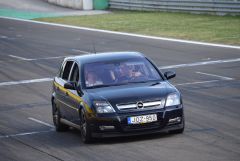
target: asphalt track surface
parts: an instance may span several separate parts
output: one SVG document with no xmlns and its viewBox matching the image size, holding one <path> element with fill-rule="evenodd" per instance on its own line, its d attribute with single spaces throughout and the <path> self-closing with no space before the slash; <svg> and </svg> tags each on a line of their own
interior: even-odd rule
<svg viewBox="0 0 240 161">
<path fill-rule="evenodd" d="M 95 160 L 100 161 L 115 160 L 119 161 L 128 160 L 145 160 L 150 161 L 154 160 L 169 161 L 175 160 L 182 161 L 240 161 L 240 80 L 240 50 L 238 49 L 191 44 L 187 43 L 157 40 L 76 29 L 5 19 L 0 18 L 0 161 L 26 161 L 31 160 L 38 161 L 47 161 L 62 160 L 66 161 L 83 160 Z M 59 133 L 54 131 L 51 114 L 51 83 L 49 79 L 55 76 L 63 57 L 71 55 L 80 55 L 84 53 L 93 51 L 93 43 L 97 52 L 114 51 L 139 51 L 144 53 L 155 61 L 159 67 L 170 66 L 168 70 L 175 70 L 178 76 L 171 81 L 182 92 L 185 107 L 186 129 L 184 133 L 177 135 L 159 134 L 120 138 L 98 139 L 93 144 L 82 144 L 80 136 L 80 132 L 73 129 L 67 132 Z M 171 65 L 187 64 L 196 64 L 192 65 L 169 66 Z M 196 62 L 207 62 L 200 65 Z M 29 80 L 21 84 L 21 80 Z M 29 82 L 36 79 L 41 81 Z M 231 60 L 232 61 L 219 61 L 217 60 Z"/>
</svg>

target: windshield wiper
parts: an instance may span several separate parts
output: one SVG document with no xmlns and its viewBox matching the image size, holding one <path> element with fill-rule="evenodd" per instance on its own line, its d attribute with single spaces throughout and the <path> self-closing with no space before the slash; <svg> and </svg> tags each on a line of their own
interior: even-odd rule
<svg viewBox="0 0 240 161">
<path fill-rule="evenodd" d="M 100 88 L 105 87 L 118 86 L 125 85 L 129 83 L 123 83 L 119 84 L 105 84 L 97 85 L 89 87 L 86 88 L 89 89 Z"/>
<path fill-rule="evenodd" d="M 149 81 L 138 81 L 134 82 L 135 81 L 131 82 L 127 82 L 126 84 L 139 83 L 147 83 Z"/>
<path fill-rule="evenodd" d="M 116 84 L 104 84 L 92 86 L 91 87 L 87 87 L 87 89 L 101 88 L 104 87 L 118 86 L 131 84 L 146 83 L 151 81 L 140 81 L 136 82 L 132 81 L 133 82 L 128 82 Z M 160 82 L 156 82 L 150 85 L 152 86 L 156 85 L 161 83 Z"/>
<path fill-rule="evenodd" d="M 152 86 L 154 86 L 162 83 L 159 82 L 156 82 L 152 84 L 150 85 Z"/>
<path fill-rule="evenodd" d="M 89 87 L 87 87 L 87 89 L 91 89 L 105 87 L 109 87 L 113 85 L 107 85 L 101 84 L 103 85 L 97 85 Z"/>
</svg>

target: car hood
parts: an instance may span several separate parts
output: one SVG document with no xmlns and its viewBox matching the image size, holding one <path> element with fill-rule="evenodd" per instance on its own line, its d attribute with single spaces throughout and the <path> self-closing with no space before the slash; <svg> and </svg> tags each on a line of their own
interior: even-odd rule
<svg viewBox="0 0 240 161">
<path fill-rule="evenodd" d="M 142 101 L 156 100 L 158 99 L 165 98 L 169 93 L 176 92 L 176 88 L 171 85 L 167 82 L 162 82 L 158 83 L 160 84 L 152 85 L 154 83 L 147 83 L 132 85 L 134 84 L 118 86 L 113 86 L 105 88 L 100 88 L 88 90 L 88 92 L 91 96 L 93 100 L 105 100 L 109 102 L 113 105 L 125 103 L 135 102 Z"/>
</svg>

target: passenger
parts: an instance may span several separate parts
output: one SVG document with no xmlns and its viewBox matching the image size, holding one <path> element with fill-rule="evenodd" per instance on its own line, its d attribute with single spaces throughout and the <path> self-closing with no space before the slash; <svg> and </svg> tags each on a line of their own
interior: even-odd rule
<svg viewBox="0 0 240 161">
<path fill-rule="evenodd" d="M 99 79 L 95 73 L 96 72 L 89 71 L 91 72 L 87 72 L 86 77 L 86 86 L 89 87 L 95 86 L 98 85 L 102 85 L 103 83 L 103 82 L 99 80 Z"/>
</svg>

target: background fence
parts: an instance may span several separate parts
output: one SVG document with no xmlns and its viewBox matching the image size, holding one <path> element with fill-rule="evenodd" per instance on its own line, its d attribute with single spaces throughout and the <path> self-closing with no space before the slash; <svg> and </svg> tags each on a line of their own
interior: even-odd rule
<svg viewBox="0 0 240 161">
<path fill-rule="evenodd" d="M 110 5 L 110 8 L 115 9 L 137 10 L 154 11 L 163 11 L 182 12 L 201 13 L 206 13 L 222 15 L 228 14 L 235 15 L 240 15 L 240 0 L 111 0 L 109 1 Z"/>
</svg>

